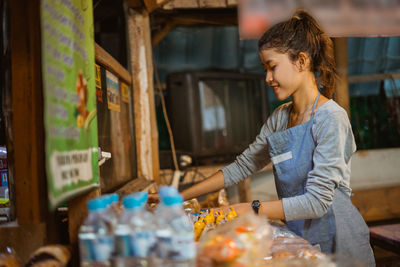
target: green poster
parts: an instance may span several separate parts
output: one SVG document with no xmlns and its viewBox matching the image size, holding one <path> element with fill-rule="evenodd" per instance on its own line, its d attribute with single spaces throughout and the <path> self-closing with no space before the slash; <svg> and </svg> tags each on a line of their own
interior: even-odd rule
<svg viewBox="0 0 400 267">
<path fill-rule="evenodd" d="M 96 112 L 95 71 L 93 28 L 93 17 L 92 0 L 41 0 L 41 7 L 42 68 L 44 93 L 44 113 L 46 141 L 46 169 L 47 173 L 50 208 L 53 209 L 62 202 L 70 198 L 99 185 L 97 118 Z"/>
</svg>

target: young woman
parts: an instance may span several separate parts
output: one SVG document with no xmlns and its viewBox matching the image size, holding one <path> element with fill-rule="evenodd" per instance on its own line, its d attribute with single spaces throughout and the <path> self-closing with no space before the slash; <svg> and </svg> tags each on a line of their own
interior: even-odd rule
<svg viewBox="0 0 400 267">
<path fill-rule="evenodd" d="M 272 219 L 284 219 L 290 229 L 314 245 L 318 244 L 324 253 L 336 253 L 363 261 L 369 266 L 375 266 L 373 254 L 369 242 L 369 230 L 360 214 L 350 201 L 350 159 L 356 148 L 353 134 L 346 111 L 331 99 L 335 84 L 336 74 L 332 41 L 322 30 L 316 21 L 306 11 L 297 11 L 293 17 L 270 28 L 259 40 L 259 54 L 266 73 L 266 80 L 280 101 L 291 97 L 292 101 L 277 108 L 265 123 L 256 139 L 235 161 L 206 180 L 182 192 L 183 198 L 188 199 L 229 186 L 246 178 L 272 161 L 277 192 L 279 197 L 278 201 L 243 203 L 233 205 L 238 214 L 253 210 Z M 319 93 L 319 88 L 323 89 L 323 94 Z"/>
</svg>

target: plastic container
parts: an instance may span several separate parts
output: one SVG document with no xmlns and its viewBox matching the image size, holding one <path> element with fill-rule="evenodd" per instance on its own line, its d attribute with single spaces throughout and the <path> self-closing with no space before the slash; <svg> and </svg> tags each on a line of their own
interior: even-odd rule
<svg viewBox="0 0 400 267">
<path fill-rule="evenodd" d="M 106 221 L 111 226 L 113 233 L 117 225 L 120 216 L 120 212 L 118 211 L 119 207 L 119 199 L 118 194 L 107 194 L 109 195 L 104 195 L 99 198 L 105 199 L 104 200 L 106 204 L 105 216 L 103 216 Z"/>
<path fill-rule="evenodd" d="M 102 197 L 88 201 L 88 207 L 89 213 L 84 223 L 80 228 L 79 234 L 80 262 L 80 266 L 111 266 L 112 253 L 114 249 L 114 240 L 112 228 L 109 222 L 110 220 L 105 212 L 107 208 L 106 198 Z"/>
<path fill-rule="evenodd" d="M 155 232 L 154 217 L 145 207 L 148 195 L 146 192 L 140 192 L 128 196 L 123 199 L 124 211 L 115 230 L 116 246 L 115 253 L 116 251 L 115 266 L 152 266 L 154 265 L 152 260 L 155 243 Z"/>
<path fill-rule="evenodd" d="M 182 206 L 183 200 L 182 196 L 175 190 L 175 193 L 171 188 L 160 189 L 161 206 L 160 204 L 156 209 L 157 223 L 157 229 L 156 233 L 157 241 L 157 246 L 156 251 L 157 257 L 157 265 L 161 266 L 195 266 L 196 248 L 195 250 L 194 232 L 193 225 L 188 217 L 185 213 Z"/>
</svg>

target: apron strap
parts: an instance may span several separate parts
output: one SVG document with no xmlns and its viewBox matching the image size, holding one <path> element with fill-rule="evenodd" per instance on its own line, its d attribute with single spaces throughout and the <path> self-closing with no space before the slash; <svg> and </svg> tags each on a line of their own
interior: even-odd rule
<svg viewBox="0 0 400 267">
<path fill-rule="evenodd" d="M 319 91 L 316 99 L 313 105 L 312 111 L 312 115 L 310 121 L 312 121 L 314 117 L 314 113 L 316 105 L 319 99 L 320 93 Z M 311 135 L 313 139 L 315 145 L 317 145 L 317 143 L 315 139 L 314 140 L 314 136 L 313 134 Z M 312 126 L 311 128 L 311 133 L 312 131 Z"/>
<path fill-rule="evenodd" d="M 319 92 L 315 101 L 313 105 L 312 112 L 312 118 L 314 115 L 314 113 L 316 105 L 319 99 L 320 93 L 321 92 Z"/>
</svg>

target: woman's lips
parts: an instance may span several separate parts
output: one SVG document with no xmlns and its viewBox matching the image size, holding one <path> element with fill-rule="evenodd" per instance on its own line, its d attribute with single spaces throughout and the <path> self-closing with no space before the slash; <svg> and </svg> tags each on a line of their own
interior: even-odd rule
<svg viewBox="0 0 400 267">
<path fill-rule="evenodd" d="M 273 92 L 276 94 L 278 92 L 279 88 L 278 86 L 274 87 L 273 88 Z"/>
</svg>

